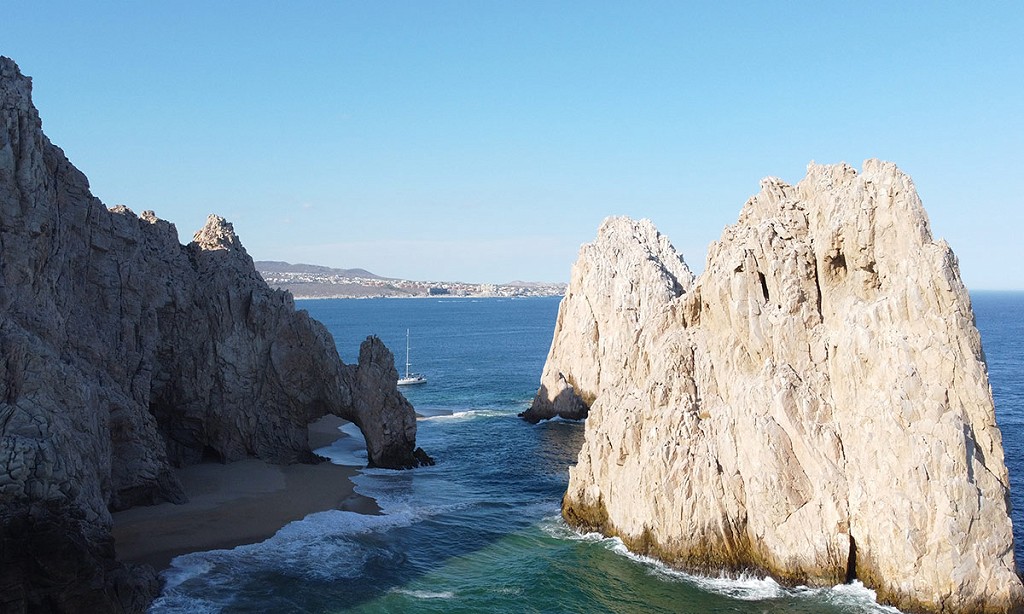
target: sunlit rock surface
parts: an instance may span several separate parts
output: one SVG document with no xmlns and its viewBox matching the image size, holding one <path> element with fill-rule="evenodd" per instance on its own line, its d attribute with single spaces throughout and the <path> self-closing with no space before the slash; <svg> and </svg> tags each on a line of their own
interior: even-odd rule
<svg viewBox="0 0 1024 614">
<path fill-rule="evenodd" d="M 700 571 L 761 569 L 791 584 L 833 585 L 855 578 L 877 591 L 880 600 L 911 610 L 1004 612 L 1022 606 L 1024 589 L 1015 571 L 1006 468 L 978 332 L 954 254 L 944 242 L 934 240 L 912 180 L 892 164 L 869 159 L 860 174 L 847 165 L 812 165 L 796 187 L 769 178 L 709 251 L 705 270 L 691 286 L 678 256 L 645 222 L 607 220 L 594 244 L 583 248 L 562 307 L 539 398 L 560 376 L 590 408 L 585 439 L 562 506 L 569 523 L 621 536 L 629 546 L 678 566 Z"/>
<path fill-rule="evenodd" d="M 569 419 L 586 418 L 588 408 L 600 389 L 637 376 L 635 370 L 646 368 L 641 352 L 650 339 L 644 324 L 693 284 L 693 275 L 665 237 L 659 234 L 650 221 L 618 217 L 605 220 L 595 241 L 582 247 L 559 311 L 553 341 L 542 375 L 540 388 L 530 408 L 520 416 L 532 422 L 559 416 Z"/>
</svg>

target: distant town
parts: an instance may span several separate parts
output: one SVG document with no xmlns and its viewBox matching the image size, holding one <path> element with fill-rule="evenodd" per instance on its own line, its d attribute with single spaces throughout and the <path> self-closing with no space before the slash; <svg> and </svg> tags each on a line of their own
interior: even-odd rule
<svg viewBox="0 0 1024 614">
<path fill-rule="evenodd" d="M 383 277 L 362 269 L 339 269 L 316 265 L 298 264 L 276 261 L 256 261 L 255 265 L 258 272 L 271 287 L 290 291 L 296 299 L 318 298 L 439 297 L 524 297 L 559 296 L 565 293 L 566 283 L 552 283 L 513 281 L 501 284 L 477 284 L 460 282 L 416 281 Z"/>
</svg>

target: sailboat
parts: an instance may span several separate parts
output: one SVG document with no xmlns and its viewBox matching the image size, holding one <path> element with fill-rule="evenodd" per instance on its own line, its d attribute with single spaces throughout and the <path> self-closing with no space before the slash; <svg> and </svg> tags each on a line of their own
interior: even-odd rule
<svg viewBox="0 0 1024 614">
<path fill-rule="evenodd" d="M 397 382 L 398 386 L 406 385 L 423 384 L 427 382 L 426 377 L 420 374 L 414 373 L 410 373 L 410 360 L 409 355 L 410 342 L 409 344 L 410 336 L 409 328 L 407 330 L 407 347 L 405 371 L 404 377 L 399 378 Z"/>
</svg>

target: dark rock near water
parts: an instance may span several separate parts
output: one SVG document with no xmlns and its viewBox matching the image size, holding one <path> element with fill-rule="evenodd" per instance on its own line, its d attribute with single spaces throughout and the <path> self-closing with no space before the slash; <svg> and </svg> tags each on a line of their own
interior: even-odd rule
<svg viewBox="0 0 1024 614">
<path fill-rule="evenodd" d="M 572 384 L 568 382 L 563 373 L 558 373 L 553 385 L 558 391 L 552 394 L 548 389 L 546 385 L 542 384 L 529 409 L 517 415 L 532 424 L 536 424 L 543 420 L 559 417 L 572 420 L 581 420 L 587 417 L 589 410 L 589 404 L 581 398 Z"/>
<path fill-rule="evenodd" d="M 31 82 L 10 59 L 0 57 L 0 458 L 0 608 L 4 611 L 142 611 L 158 589 L 153 572 L 117 563 L 110 534 L 112 510 L 164 501 L 181 502 L 185 496 L 171 468 L 212 458 L 225 462 L 251 457 L 282 463 L 315 461 L 307 440 L 307 424 L 329 413 L 355 422 L 365 434 L 370 464 L 381 467 L 410 468 L 430 460 L 415 445 L 416 424 L 413 408 L 398 391 L 392 353 L 375 337 L 363 342 L 358 365 L 343 365 L 328 330 L 295 307 L 290 294 L 268 288 L 228 222 L 213 215 L 188 246 L 180 245 L 175 227 L 146 211 L 139 217 L 126 207 L 107 208 L 90 193 L 88 180 L 42 132 L 39 116 L 31 101 Z"/>
</svg>

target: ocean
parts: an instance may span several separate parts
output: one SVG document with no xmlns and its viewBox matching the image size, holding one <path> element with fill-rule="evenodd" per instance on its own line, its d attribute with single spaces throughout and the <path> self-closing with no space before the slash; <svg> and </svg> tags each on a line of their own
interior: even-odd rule
<svg viewBox="0 0 1024 614">
<path fill-rule="evenodd" d="M 573 531 L 559 518 L 559 503 L 583 436 L 583 424 L 558 420 L 531 425 L 516 417 L 532 400 L 551 339 L 559 302 L 558 298 L 488 299 L 443 298 L 296 301 L 331 330 L 343 360 L 354 363 L 360 342 L 369 334 L 378 334 L 395 353 L 399 372 L 404 371 L 406 331 L 410 330 L 412 369 L 428 376 L 428 384 L 402 389 L 424 419 L 419 421 L 418 443 L 438 461 L 436 466 L 400 472 L 364 468 L 355 479 L 358 492 L 376 499 L 384 514 L 369 517 L 346 511 L 324 511 L 288 525 L 264 543 L 177 557 L 164 575 L 166 585 L 152 612 L 367 612 L 617 612 L 769 613 L 896 612 L 875 602 L 873 592 L 858 584 L 822 589 L 786 588 L 765 577 L 711 578 L 688 575 L 628 552 L 619 540 Z M 1021 378 L 1024 350 L 1024 293 L 976 293 L 972 295 L 987 357 L 1012 482 L 1017 559 L 1021 560 L 1024 500 L 1024 383 Z M 348 424 L 349 437 L 317 452 L 340 464 L 365 466 L 366 456 L 358 431 Z"/>
</svg>

